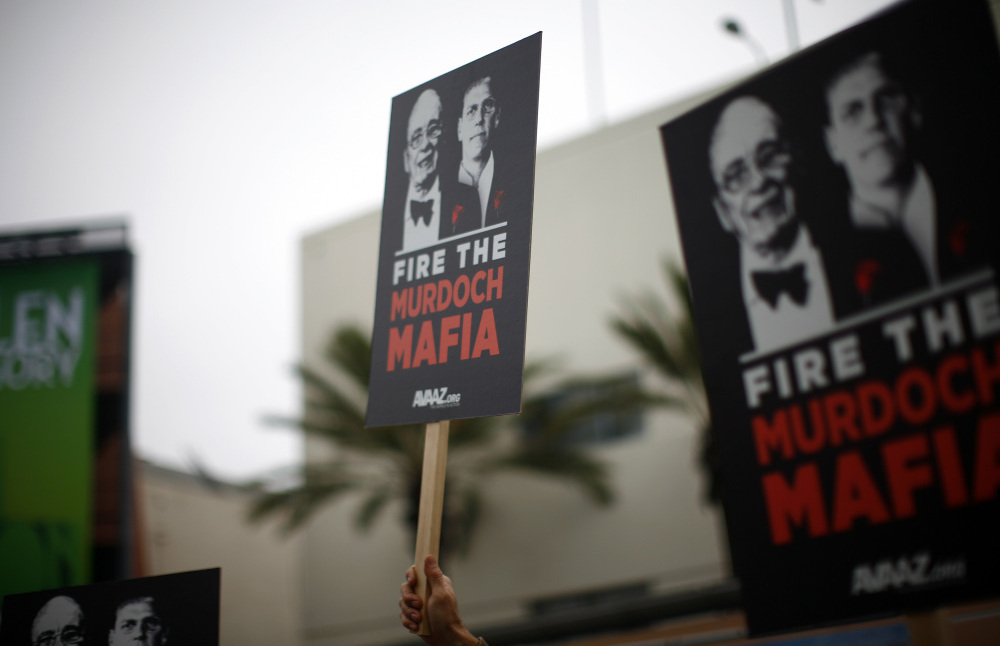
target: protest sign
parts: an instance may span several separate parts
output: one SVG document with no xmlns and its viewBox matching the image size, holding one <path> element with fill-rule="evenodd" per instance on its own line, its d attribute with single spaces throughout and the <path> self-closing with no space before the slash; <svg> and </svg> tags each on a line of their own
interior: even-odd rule
<svg viewBox="0 0 1000 646">
<path fill-rule="evenodd" d="M 219 642 L 220 594 L 221 569 L 212 569 L 10 595 L 4 597 L 2 611 L 3 621 L 0 625 L 0 646 L 107 643 L 111 646 L 121 646 L 138 643 L 164 646 L 169 643 L 180 643 L 192 646 L 217 646 Z"/>
<path fill-rule="evenodd" d="M 1000 485 L 1000 297 L 997 286 L 998 220 L 992 187 L 1000 172 L 1000 60 L 988 3 L 921 0 L 900 5 L 780 63 L 661 127 L 690 283 L 714 430 L 721 455 L 723 496 L 734 566 L 741 581 L 749 629 L 757 634 L 924 608 L 998 592 L 1000 588 L 1000 524 L 996 523 Z"/>
<path fill-rule="evenodd" d="M 384 426 L 516 413 L 520 411 L 532 215 L 541 40 L 539 33 L 401 94 L 393 99 L 382 221 L 367 426 Z"/>
<path fill-rule="evenodd" d="M 373 427 L 417 423 L 427 423 L 415 552 L 418 594 L 426 600 L 425 555 L 438 555 L 450 420 L 520 412 L 522 386 L 537 126 L 541 39 L 541 32 L 393 98 L 381 235 L 366 426 Z M 425 617 L 419 634 L 430 634 Z"/>
</svg>

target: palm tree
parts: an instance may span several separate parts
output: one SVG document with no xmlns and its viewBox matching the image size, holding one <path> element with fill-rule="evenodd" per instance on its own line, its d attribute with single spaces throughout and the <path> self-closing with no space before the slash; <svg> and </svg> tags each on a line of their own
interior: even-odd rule
<svg viewBox="0 0 1000 646">
<path fill-rule="evenodd" d="M 722 497 L 722 483 L 717 448 L 711 424 L 701 369 L 701 359 L 694 330 L 690 292 L 685 272 L 666 259 L 663 263 L 664 278 L 676 306 L 672 307 L 659 295 L 650 291 L 627 297 L 622 304 L 623 313 L 613 316 L 610 327 L 644 358 L 665 381 L 665 391 L 658 396 L 649 393 L 643 401 L 669 407 L 689 415 L 699 430 L 700 439 L 699 462 L 706 477 L 705 500 L 709 505 L 720 505 Z"/>
<path fill-rule="evenodd" d="M 347 324 L 336 329 L 324 357 L 342 378 L 338 383 L 303 365 L 295 367 L 306 388 L 306 413 L 302 419 L 275 416 L 267 418 L 267 423 L 298 429 L 329 444 L 334 450 L 330 459 L 305 464 L 292 485 L 275 487 L 273 480 L 254 483 L 256 495 L 248 515 L 253 522 L 278 516 L 285 533 L 298 529 L 320 509 L 353 492 L 363 497 L 354 522 L 359 529 L 367 530 L 393 500 L 403 502 L 403 521 L 415 534 L 418 515 L 424 436 L 424 425 L 407 425 L 365 430 L 365 405 L 370 373 L 371 344 L 366 332 Z M 503 433 L 511 418 L 488 417 L 452 421 L 440 552 L 466 554 L 482 508 L 482 488 L 489 476 L 501 470 L 516 469 L 575 483 L 594 504 L 607 507 L 614 500 L 605 465 L 568 440 L 581 420 L 598 412 L 619 411 L 635 406 L 641 394 L 627 383 L 613 378 L 564 381 L 554 389 L 526 396 L 519 421 L 539 431 L 529 434 Z M 538 377 L 552 369 L 552 362 L 530 363 L 525 368 L 525 392 Z M 558 398 L 553 395 L 571 390 L 585 383 L 602 394 L 584 398 Z"/>
</svg>

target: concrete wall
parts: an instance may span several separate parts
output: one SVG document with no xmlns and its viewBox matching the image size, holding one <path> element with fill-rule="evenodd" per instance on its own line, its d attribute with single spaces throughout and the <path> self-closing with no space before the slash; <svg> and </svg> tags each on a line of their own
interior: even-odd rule
<svg viewBox="0 0 1000 646">
<path fill-rule="evenodd" d="M 249 527 L 245 519 L 250 496 L 233 486 L 220 484 L 213 488 L 194 476 L 146 464 L 137 472 L 137 502 L 145 531 L 140 548 L 145 556 L 146 576 L 221 567 L 221 598 L 220 641 L 221 645 L 262 646 L 295 646 L 300 643 L 299 609 L 300 605 L 299 556 L 301 538 L 281 539 L 272 526 Z"/>
<path fill-rule="evenodd" d="M 609 509 L 597 509 L 572 488 L 536 477 L 504 475 L 491 480 L 485 514 L 468 558 L 443 564 L 460 592 L 464 618 L 472 626 L 523 618 L 527 601 L 643 581 L 656 590 L 690 587 L 721 579 L 725 572 L 718 516 L 699 502 L 702 484 L 694 465 L 696 433 L 687 419 L 663 413 L 645 416 L 643 434 L 592 449 L 612 467 L 617 504 Z M 641 369 L 635 355 L 611 333 L 607 322 L 620 296 L 650 288 L 666 294 L 661 269 L 662 258 L 680 256 L 658 126 L 685 106 L 672 106 L 538 154 L 527 332 L 527 358 L 558 355 L 570 370 L 585 373 Z M 373 644 L 406 638 L 398 623 L 396 602 L 403 571 L 413 560 L 413 546 L 398 522 L 399 508 L 392 510 L 369 535 L 359 535 L 351 526 L 357 500 L 346 500 L 325 511 L 307 530 L 303 544 L 303 616 L 305 643 L 315 646 Z M 303 356 L 308 365 L 324 371 L 322 352 L 335 325 L 351 320 L 371 329 L 380 218 L 376 212 L 307 236 L 302 243 Z M 308 459 L 319 459 L 322 448 L 309 442 Z"/>
</svg>

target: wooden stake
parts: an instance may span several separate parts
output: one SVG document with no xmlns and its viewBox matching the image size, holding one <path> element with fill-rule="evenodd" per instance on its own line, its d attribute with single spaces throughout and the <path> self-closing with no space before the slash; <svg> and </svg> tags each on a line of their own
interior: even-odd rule
<svg viewBox="0 0 1000 646">
<path fill-rule="evenodd" d="M 415 554 L 415 563 L 417 578 L 417 593 L 424 603 L 421 623 L 417 633 L 421 635 L 431 635 L 427 611 L 427 584 L 424 566 L 426 556 L 432 555 L 437 559 L 439 550 L 447 460 L 449 421 L 426 424 L 424 455 Z"/>
</svg>

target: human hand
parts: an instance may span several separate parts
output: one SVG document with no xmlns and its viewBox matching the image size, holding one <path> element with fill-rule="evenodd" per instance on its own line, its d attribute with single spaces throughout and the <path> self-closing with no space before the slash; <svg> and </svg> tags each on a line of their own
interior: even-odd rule
<svg viewBox="0 0 1000 646">
<path fill-rule="evenodd" d="M 425 561 L 424 568 L 427 579 L 427 618 L 430 635 L 420 635 L 429 646 L 477 646 L 479 640 L 470 633 L 459 616 L 457 599 L 450 578 L 444 575 L 433 556 L 428 556 Z M 418 629 L 423 617 L 424 603 L 416 593 L 417 575 L 415 567 L 411 566 L 406 573 L 406 579 L 401 588 L 401 597 L 399 601 L 401 622 L 404 628 L 415 633 Z"/>
</svg>

